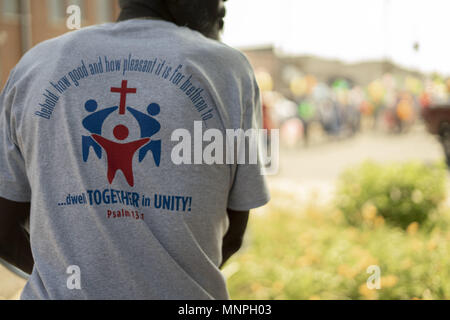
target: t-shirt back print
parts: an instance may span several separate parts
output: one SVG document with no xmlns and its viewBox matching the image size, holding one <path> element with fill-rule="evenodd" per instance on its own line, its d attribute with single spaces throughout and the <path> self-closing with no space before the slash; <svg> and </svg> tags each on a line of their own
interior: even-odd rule
<svg viewBox="0 0 450 320">
<path fill-rule="evenodd" d="M 156 102 L 143 103 L 143 107 L 131 107 L 127 105 L 127 95 L 140 93 L 139 83 L 134 87 L 129 87 L 130 80 L 123 79 L 119 86 L 110 86 L 110 94 L 117 94 L 117 106 L 100 107 L 95 97 L 89 98 L 83 105 L 86 115 L 81 121 L 84 131 L 79 152 L 88 171 L 91 161 L 103 161 L 106 166 L 105 179 L 110 185 L 103 188 L 82 190 L 65 194 L 58 203 L 59 207 L 74 206 L 122 205 L 126 208 L 115 207 L 106 210 L 106 218 L 130 217 L 137 220 L 146 218 L 141 208 L 153 208 L 181 212 L 190 212 L 192 205 L 192 197 L 187 195 L 145 194 L 133 190 L 136 178 L 133 169 L 135 165 L 140 165 L 148 155 L 152 158 L 156 167 L 160 166 L 162 142 L 159 138 L 152 138 L 161 130 L 161 125 L 157 118 L 164 106 Z M 179 64 L 175 69 L 166 59 L 137 59 L 130 54 L 123 59 L 100 57 L 90 64 L 81 59 L 80 65 L 69 72 L 57 81 L 49 81 L 49 86 L 42 95 L 44 99 L 34 116 L 51 121 L 53 112 L 57 111 L 60 96 L 69 90 L 77 90 L 83 80 L 93 76 L 101 78 L 103 74 L 116 73 L 123 75 L 134 72 L 144 73 L 152 75 L 177 89 L 178 93 L 186 95 L 207 127 L 207 121 L 214 117 L 213 109 L 209 107 L 202 93 L 205 89 L 193 85 L 193 75 L 182 74 L 183 65 Z M 130 129 L 127 124 L 120 121 L 130 114 L 133 123 L 139 128 L 139 138 L 130 138 Z M 116 190 L 111 188 L 115 179 L 125 180 L 131 190 Z M 111 119 L 110 123 L 115 123 L 113 127 L 104 125 L 107 119 Z M 112 139 L 106 138 L 105 133 L 112 134 Z"/>
</svg>

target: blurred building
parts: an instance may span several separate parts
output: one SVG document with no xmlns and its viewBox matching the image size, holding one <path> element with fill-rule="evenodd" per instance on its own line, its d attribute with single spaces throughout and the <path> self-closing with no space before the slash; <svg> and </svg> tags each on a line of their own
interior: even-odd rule
<svg viewBox="0 0 450 320">
<path fill-rule="evenodd" d="M 389 61 L 371 61 L 349 64 L 337 60 L 333 60 L 312 56 L 287 56 L 280 53 L 271 46 L 262 46 L 264 47 L 247 48 L 243 50 L 250 61 L 255 70 L 263 70 L 271 74 L 274 81 L 274 89 L 281 92 L 286 87 L 286 83 L 283 83 L 283 73 L 286 68 L 295 68 L 304 74 L 311 74 L 315 76 L 319 82 L 329 83 L 338 78 L 344 78 L 357 85 L 365 86 L 375 79 L 380 78 L 386 73 L 401 77 L 412 76 L 421 77 L 421 73 L 403 68 L 396 65 Z"/>
<path fill-rule="evenodd" d="M 279 57 L 275 52 L 274 47 L 269 45 L 267 46 L 263 46 L 251 48 L 244 48 L 242 49 L 245 54 L 256 71 L 263 70 L 271 74 L 274 80 L 275 85 L 280 84 L 281 82 L 281 71 L 283 63 Z"/>
<path fill-rule="evenodd" d="M 84 27 L 90 25 L 114 21 L 117 17 L 119 12 L 118 0 L 0 0 L 0 87 L 3 87 L 8 77 L 10 71 L 17 63 L 25 52 L 38 43 L 70 31 L 66 26 L 66 21 L 69 16 L 66 12 L 68 5 L 78 5 L 81 9 L 81 26 Z"/>
</svg>

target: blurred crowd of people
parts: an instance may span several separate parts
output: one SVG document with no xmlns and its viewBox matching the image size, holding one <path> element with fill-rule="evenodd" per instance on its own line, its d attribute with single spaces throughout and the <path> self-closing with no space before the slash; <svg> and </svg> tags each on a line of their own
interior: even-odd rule
<svg viewBox="0 0 450 320">
<path fill-rule="evenodd" d="M 314 75 L 302 74 L 296 70 L 289 72 L 289 68 L 283 75 L 284 88 L 274 92 L 274 79 L 268 72 L 260 70 L 256 72 L 257 79 L 262 92 L 263 106 L 263 124 L 266 129 L 280 129 L 281 140 L 285 144 L 293 146 L 301 142 L 306 144 L 312 141 L 348 137 L 362 130 L 381 130 L 392 133 L 400 133 L 408 131 L 414 124 L 420 121 L 421 109 L 436 105 L 450 103 L 450 78 L 446 79 L 436 75 L 425 78 L 420 78 L 412 76 L 395 76 L 388 73 L 364 86 L 353 83 L 351 79 L 340 78 L 330 79 L 326 82 L 318 81 Z"/>
</svg>

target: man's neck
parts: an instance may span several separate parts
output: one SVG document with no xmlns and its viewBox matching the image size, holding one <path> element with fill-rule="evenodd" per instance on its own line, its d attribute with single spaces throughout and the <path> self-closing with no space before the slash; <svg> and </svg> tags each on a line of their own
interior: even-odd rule
<svg viewBox="0 0 450 320">
<path fill-rule="evenodd" d="M 126 7 L 122 9 L 117 22 L 133 19 L 146 19 L 159 20 L 174 21 L 169 12 L 163 8 L 156 8 L 156 9 L 138 2 L 135 2 Z"/>
</svg>

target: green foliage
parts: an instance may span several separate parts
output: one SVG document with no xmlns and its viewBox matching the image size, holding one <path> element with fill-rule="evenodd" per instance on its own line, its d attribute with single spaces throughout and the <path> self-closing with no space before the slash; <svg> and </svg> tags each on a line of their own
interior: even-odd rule
<svg viewBox="0 0 450 320">
<path fill-rule="evenodd" d="M 446 169 L 444 164 L 427 165 L 420 162 L 412 162 L 401 164 L 382 165 L 371 162 L 365 162 L 361 166 L 345 171 L 338 180 L 336 205 L 344 214 L 349 224 L 360 225 L 366 220 L 374 215 L 380 216 L 389 224 L 406 229 L 411 223 L 416 222 L 421 225 L 426 222 L 439 205 L 445 199 L 446 191 Z"/>
<path fill-rule="evenodd" d="M 272 202 L 266 207 L 252 213 L 244 249 L 227 263 L 224 269 L 232 299 L 450 299 L 450 208 L 442 202 L 446 197 L 447 174 L 444 165 L 426 165 L 419 163 L 396 164 L 387 166 L 368 162 L 355 169 L 346 171 L 339 180 L 337 191 L 337 207 L 317 206 L 313 197 L 308 205 L 300 201 L 295 194 L 272 190 Z M 381 289 L 373 290 L 367 287 L 368 267 L 377 265 L 381 271 Z"/>
<path fill-rule="evenodd" d="M 355 227 L 347 223 L 343 213 L 339 210 L 311 205 L 306 207 L 294 209 L 286 207 L 285 203 L 293 203 L 297 201 L 293 196 L 275 193 L 269 206 L 252 214 L 245 245 L 241 252 L 230 260 L 225 267 L 224 273 L 227 277 L 231 299 L 450 299 L 450 241 L 449 210 L 441 208 L 438 220 L 429 230 L 410 228 L 406 231 L 388 224 L 381 218 L 376 222 Z M 381 270 L 381 290 L 370 290 L 365 283 L 371 274 L 367 274 L 367 268 L 372 265 L 378 265 Z M 373 220 L 377 217 L 367 217 Z"/>
</svg>

